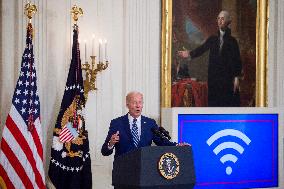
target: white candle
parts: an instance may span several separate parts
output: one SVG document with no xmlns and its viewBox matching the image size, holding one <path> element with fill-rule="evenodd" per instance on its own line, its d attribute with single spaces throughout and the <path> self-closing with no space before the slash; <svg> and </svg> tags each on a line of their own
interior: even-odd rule
<svg viewBox="0 0 284 189">
<path fill-rule="evenodd" d="M 105 41 L 105 60 L 107 61 L 108 60 L 107 55 L 107 40 L 105 39 L 104 43 Z"/>
<path fill-rule="evenodd" d="M 102 39 L 99 39 L 99 62 L 103 62 L 102 61 L 101 57 L 102 59 L 102 49 L 101 51 L 102 45 Z"/>
<path fill-rule="evenodd" d="M 84 40 L 85 46 L 84 52 L 85 50 L 84 54 L 85 52 L 85 62 L 87 62 L 87 40 Z"/>
<path fill-rule="evenodd" d="M 92 56 L 95 56 L 95 34 L 93 34 L 92 37 Z"/>
</svg>

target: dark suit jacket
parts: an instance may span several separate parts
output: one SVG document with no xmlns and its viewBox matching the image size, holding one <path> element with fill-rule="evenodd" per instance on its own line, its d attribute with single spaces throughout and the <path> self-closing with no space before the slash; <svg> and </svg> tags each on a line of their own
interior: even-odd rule
<svg viewBox="0 0 284 189">
<path fill-rule="evenodd" d="M 131 132 L 128 118 L 128 114 L 124 115 L 111 121 L 107 137 L 106 138 L 101 150 L 102 155 L 107 156 L 112 154 L 113 150 L 109 150 L 108 147 L 108 142 L 109 142 L 112 135 L 118 131 L 119 131 L 119 134 L 120 138 L 119 142 L 115 144 L 114 148 L 115 148 L 115 157 L 116 157 L 133 150 L 137 148 L 134 146 Z M 158 126 L 154 120 L 150 118 L 143 116 L 141 116 L 141 132 L 140 141 L 138 147 L 138 148 L 146 146 L 151 146 L 153 140 L 156 145 L 161 146 L 174 146 L 177 144 L 167 140 L 163 140 L 160 138 L 154 135 L 151 129 L 154 128 L 158 129 Z"/>
<path fill-rule="evenodd" d="M 223 39 L 224 43 L 221 51 L 219 50 L 220 42 L 220 33 L 218 30 L 218 35 L 214 35 L 209 37 L 204 44 L 193 50 L 190 53 L 191 58 L 199 57 L 201 55 L 205 52 L 209 50 L 208 80 L 208 107 L 216 107 L 221 106 L 227 107 L 236 106 L 240 106 L 239 94 L 234 94 L 233 89 L 233 85 L 234 77 L 241 76 L 242 66 L 239 47 L 237 41 L 231 34 L 231 30 L 228 28 L 225 32 Z"/>
</svg>

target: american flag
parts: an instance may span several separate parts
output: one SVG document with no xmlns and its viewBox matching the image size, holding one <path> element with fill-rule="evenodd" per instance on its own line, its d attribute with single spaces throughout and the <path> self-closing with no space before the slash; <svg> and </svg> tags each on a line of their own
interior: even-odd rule
<svg viewBox="0 0 284 189">
<path fill-rule="evenodd" d="M 40 119 L 40 105 L 36 82 L 36 71 L 34 61 L 32 38 L 32 25 L 28 24 L 27 30 L 26 45 L 24 53 L 22 57 L 20 76 L 19 76 L 13 96 L 11 108 L 6 121 L 3 131 L 1 143 L 0 160 L 0 187 L 10 189 L 17 188 L 38 188 L 40 189 L 45 188 L 45 177 L 43 165 L 42 129 Z"/>
<path fill-rule="evenodd" d="M 53 185 L 58 189 L 92 189 L 92 184 L 91 159 L 90 160 L 88 133 L 85 127 L 84 115 L 85 103 L 84 90 L 79 47 L 78 38 L 78 26 L 74 24 L 73 36 L 72 57 L 68 75 L 62 102 L 53 133 L 53 141 L 51 151 L 51 157 L 48 174 Z"/>
</svg>

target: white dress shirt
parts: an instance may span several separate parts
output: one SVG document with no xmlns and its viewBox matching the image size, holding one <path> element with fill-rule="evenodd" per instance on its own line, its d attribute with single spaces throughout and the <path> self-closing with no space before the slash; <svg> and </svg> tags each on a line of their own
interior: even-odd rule
<svg viewBox="0 0 284 189">
<path fill-rule="evenodd" d="M 225 31 L 219 30 L 220 32 L 220 45 L 219 50 L 221 50 L 224 42 L 223 37 L 225 35 Z"/>
</svg>

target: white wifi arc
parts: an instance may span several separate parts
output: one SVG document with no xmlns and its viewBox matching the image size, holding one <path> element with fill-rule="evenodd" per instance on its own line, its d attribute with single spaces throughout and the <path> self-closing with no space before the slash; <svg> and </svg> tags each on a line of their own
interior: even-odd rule
<svg viewBox="0 0 284 189">
<path fill-rule="evenodd" d="M 207 144 L 210 146 L 217 140 L 222 137 L 227 136 L 232 136 L 237 137 L 243 141 L 248 145 L 250 144 L 251 140 L 243 133 L 237 130 L 233 129 L 225 129 L 219 131 L 214 134 L 207 140 Z M 235 142 L 227 141 L 229 142 L 224 142 L 215 147 L 213 151 L 216 155 L 223 150 L 230 148 L 235 150 L 239 152 L 241 155 L 244 151 L 244 148 L 239 144 Z M 239 158 L 232 154 L 226 154 L 220 158 L 220 161 L 224 164 L 229 161 L 236 163 L 236 162 L 238 159 Z M 232 173 L 232 168 L 229 166 L 227 166 L 226 169 L 226 174 L 229 175 Z"/>
</svg>

